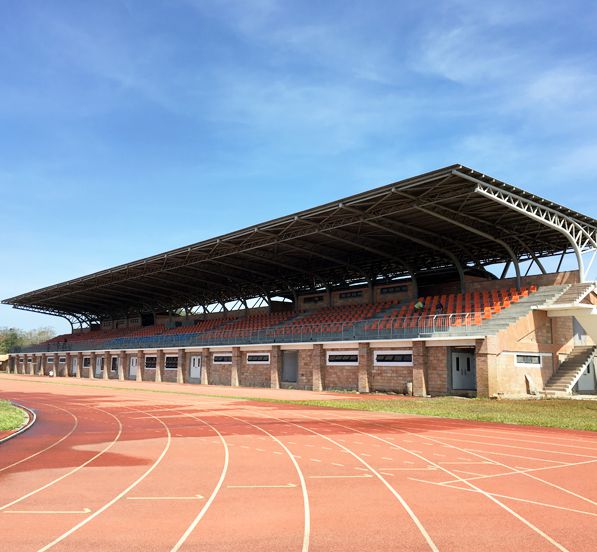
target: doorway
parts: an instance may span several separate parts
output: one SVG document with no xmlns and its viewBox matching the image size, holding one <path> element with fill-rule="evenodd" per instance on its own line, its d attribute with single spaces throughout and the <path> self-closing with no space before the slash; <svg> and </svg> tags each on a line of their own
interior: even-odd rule
<svg viewBox="0 0 597 552">
<path fill-rule="evenodd" d="M 282 351 L 283 354 L 282 359 L 282 382 L 287 383 L 297 383 L 298 379 L 298 351 Z"/>
<path fill-rule="evenodd" d="M 202 359 L 200 355 L 194 355 L 190 357 L 190 362 L 189 383 L 200 383 L 201 377 L 201 361 Z"/>
<path fill-rule="evenodd" d="M 472 391 L 476 390 L 476 372 L 475 353 L 474 349 L 453 349 L 451 353 L 451 388 L 455 391 Z"/>
<path fill-rule="evenodd" d="M 129 379 L 136 379 L 138 366 L 138 360 L 137 356 L 131 356 L 129 362 Z"/>
</svg>

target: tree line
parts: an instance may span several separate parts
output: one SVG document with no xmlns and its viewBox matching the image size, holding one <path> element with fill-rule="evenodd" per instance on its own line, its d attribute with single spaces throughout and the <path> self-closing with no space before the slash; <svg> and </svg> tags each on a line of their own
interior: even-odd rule
<svg viewBox="0 0 597 552">
<path fill-rule="evenodd" d="M 55 329 L 48 327 L 43 327 L 31 330 L 24 330 L 16 328 L 5 328 L 0 328 L 0 354 L 7 354 L 16 347 L 22 347 L 43 342 L 50 339 L 56 335 Z"/>
</svg>

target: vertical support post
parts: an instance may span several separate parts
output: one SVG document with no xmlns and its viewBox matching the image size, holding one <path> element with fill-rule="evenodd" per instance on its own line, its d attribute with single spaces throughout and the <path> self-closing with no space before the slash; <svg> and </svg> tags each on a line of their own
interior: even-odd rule
<svg viewBox="0 0 597 552">
<path fill-rule="evenodd" d="M 29 375 L 33 376 L 34 374 L 35 376 L 35 368 L 37 360 L 37 356 L 32 354 L 31 363 L 29 367 Z"/>
<path fill-rule="evenodd" d="M 282 368 L 282 358 L 283 356 L 280 345 L 273 345 L 270 354 L 270 387 L 273 389 L 280 389 L 280 384 Z"/>
<path fill-rule="evenodd" d="M 104 354 L 104 365 L 102 374 L 102 378 L 105 380 L 109 380 L 109 375 L 111 368 L 111 354 L 109 351 L 105 351 Z"/>
<path fill-rule="evenodd" d="M 88 378 L 91 379 L 95 379 L 96 359 L 96 355 L 95 351 L 91 351 L 90 354 L 90 365 L 88 374 Z"/>
<path fill-rule="evenodd" d="M 498 390 L 497 371 L 497 355 L 499 351 L 499 345 L 497 341 L 497 336 L 488 336 L 482 340 L 477 340 L 475 350 L 475 359 L 477 391 L 477 397 L 481 397 L 486 398 L 495 396 Z"/>
<path fill-rule="evenodd" d="M 127 358 L 126 351 L 121 351 L 119 355 L 118 372 L 118 380 L 120 381 L 124 381 L 125 377 L 124 377 L 126 362 Z"/>
<path fill-rule="evenodd" d="M 239 372 L 241 361 L 241 356 L 240 347 L 232 347 L 231 377 L 230 384 L 233 387 L 239 387 Z"/>
<path fill-rule="evenodd" d="M 159 383 L 163 381 L 164 358 L 164 351 L 160 349 L 156 352 L 156 358 L 155 383 Z"/>
<path fill-rule="evenodd" d="M 423 397 L 427 395 L 427 352 L 425 344 L 423 341 L 413 341 L 412 347 L 413 357 L 413 378 L 412 387 L 414 396 Z"/>
<path fill-rule="evenodd" d="M 41 375 L 42 371 L 42 360 L 43 362 L 42 356 L 44 355 L 40 355 L 35 357 L 35 362 L 33 374 L 36 375 Z"/>
<path fill-rule="evenodd" d="M 177 383 L 182 384 L 188 380 L 187 375 L 187 357 L 185 349 L 183 348 L 178 350 L 177 376 Z"/>
<path fill-rule="evenodd" d="M 137 366 L 136 381 L 138 382 L 142 382 L 145 369 L 145 355 L 143 350 L 138 350 L 137 353 Z"/>
<path fill-rule="evenodd" d="M 78 352 L 76 357 L 77 359 L 77 364 L 76 368 L 75 377 L 80 379 L 82 377 L 83 359 L 83 354 L 82 352 Z"/>
<path fill-rule="evenodd" d="M 59 357 L 58 353 L 54 353 L 53 356 L 53 371 L 54 377 L 58 377 L 59 373 L 58 374 L 59 366 Z"/>
<path fill-rule="evenodd" d="M 200 383 L 203 385 L 209 385 L 209 373 L 211 369 L 211 356 L 209 348 L 204 348 L 201 352 L 201 362 Z"/>
<path fill-rule="evenodd" d="M 323 391 L 325 384 L 325 372 L 326 354 L 322 344 L 314 344 L 313 346 L 311 363 L 312 365 L 312 391 Z"/>
<path fill-rule="evenodd" d="M 46 353 L 42 353 L 41 358 L 41 362 L 40 371 L 38 375 L 45 375 L 47 370 L 47 359 L 48 355 Z"/>
<path fill-rule="evenodd" d="M 359 343 L 358 348 L 359 355 L 358 356 L 358 383 L 357 388 L 359 393 L 370 393 L 370 387 L 369 374 L 371 370 L 371 353 L 369 343 Z"/>
<path fill-rule="evenodd" d="M 68 378 L 70 375 L 71 358 L 71 354 L 72 353 L 68 352 L 65 355 L 65 365 L 64 376 Z"/>
</svg>

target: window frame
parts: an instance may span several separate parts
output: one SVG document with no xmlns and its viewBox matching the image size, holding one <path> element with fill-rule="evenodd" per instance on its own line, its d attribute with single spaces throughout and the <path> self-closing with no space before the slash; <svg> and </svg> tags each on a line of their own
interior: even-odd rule
<svg viewBox="0 0 597 552">
<path fill-rule="evenodd" d="M 348 350 L 344 351 L 326 351 L 326 366 L 359 366 L 359 354 L 358 350 Z M 330 358 L 334 356 L 356 356 L 356 361 L 331 361 Z"/>
<path fill-rule="evenodd" d="M 383 367 L 411 367 L 414 365 L 413 350 L 391 350 L 383 351 L 374 351 L 374 358 L 373 365 Z M 398 361 L 394 362 L 388 361 L 378 361 L 378 355 L 410 355 L 411 359 L 410 361 Z"/>
<path fill-rule="evenodd" d="M 271 361 L 271 356 L 269 352 L 246 352 L 246 363 L 253 365 L 269 365 Z M 266 360 L 261 359 L 259 360 L 251 360 L 248 358 L 252 356 L 255 357 L 266 357 Z"/>
</svg>

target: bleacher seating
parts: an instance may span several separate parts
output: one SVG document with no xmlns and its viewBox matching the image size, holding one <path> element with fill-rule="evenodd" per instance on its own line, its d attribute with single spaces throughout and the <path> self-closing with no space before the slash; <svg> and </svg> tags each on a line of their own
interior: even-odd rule
<svg viewBox="0 0 597 552">
<path fill-rule="evenodd" d="M 498 289 L 422 297 L 423 309 L 418 312 L 415 308 L 415 301 L 403 304 L 387 302 L 372 304 L 360 304 L 321 308 L 317 310 L 300 312 L 290 311 L 276 313 L 239 316 L 230 313 L 220 318 L 215 317 L 198 321 L 193 324 L 167 328 L 164 324 L 160 324 L 133 329 L 96 330 L 88 332 L 56 336 L 46 343 L 51 344 L 56 343 L 59 349 L 68 345 L 88 341 L 101 341 L 105 347 L 116 348 L 147 344 L 160 340 L 166 345 L 175 346 L 186 342 L 197 343 L 221 340 L 232 341 L 236 338 L 240 340 L 258 336 L 289 341 L 309 335 L 340 335 L 343 331 L 358 332 L 365 337 L 369 334 L 421 328 L 421 320 L 438 319 L 444 328 L 464 326 L 476 326 L 536 290 L 535 285 L 519 290 L 513 289 Z M 440 302 L 444 309 L 437 309 Z"/>
</svg>

